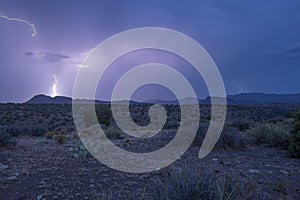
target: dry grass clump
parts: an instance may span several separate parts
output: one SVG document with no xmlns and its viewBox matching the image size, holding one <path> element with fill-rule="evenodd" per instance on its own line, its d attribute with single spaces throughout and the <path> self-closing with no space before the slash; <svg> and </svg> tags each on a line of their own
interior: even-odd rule
<svg viewBox="0 0 300 200">
<path fill-rule="evenodd" d="M 62 134 L 58 134 L 54 136 L 54 139 L 56 143 L 60 144 L 64 144 L 65 143 L 67 139 L 65 135 Z"/>
<path fill-rule="evenodd" d="M 49 131 L 51 132 L 47 132 L 44 136 L 46 137 L 44 138 L 51 139 L 52 139 L 55 134 L 55 132 L 53 131 Z"/>
<path fill-rule="evenodd" d="M 212 199 L 222 200 L 224 199 L 228 200 L 245 199 L 253 199 L 255 195 L 255 185 L 250 183 L 244 183 L 240 182 L 238 178 L 228 175 L 223 176 L 218 178 L 211 172 L 207 170 L 202 170 L 194 168 L 189 166 L 185 166 L 179 170 L 172 170 L 165 176 L 164 185 L 158 185 L 155 187 L 144 193 L 142 199 L 150 199 L 183 200 L 187 199 L 196 200 L 201 199 L 205 200 Z"/>
</svg>

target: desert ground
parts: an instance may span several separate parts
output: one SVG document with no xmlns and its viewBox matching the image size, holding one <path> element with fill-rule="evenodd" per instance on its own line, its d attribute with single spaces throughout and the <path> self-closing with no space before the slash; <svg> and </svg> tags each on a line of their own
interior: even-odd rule
<svg viewBox="0 0 300 200">
<path fill-rule="evenodd" d="M 300 159 L 297 159 L 297 151 L 290 148 L 292 135 L 297 127 L 297 112 L 300 108 L 300 104 L 284 104 L 244 105 L 228 106 L 226 120 L 222 134 L 214 148 L 205 158 L 199 159 L 198 154 L 201 145 L 211 119 L 210 105 L 200 105 L 200 121 L 197 134 L 190 148 L 176 161 L 168 167 L 152 172 L 140 174 L 123 172 L 112 169 L 103 164 L 93 157 L 85 148 L 75 127 L 72 114 L 72 106 L 68 104 L 0 104 L 0 199 L 108 199 L 246 199 L 298 199 L 300 195 Z M 168 144 L 174 137 L 180 124 L 180 105 L 164 105 L 167 112 L 167 120 L 162 130 L 155 136 L 146 139 L 136 138 L 126 134 L 118 128 L 112 116 L 108 105 L 96 105 L 98 121 L 107 136 L 115 145 L 128 151 L 137 152 L 150 152 Z M 135 104 L 130 106 L 130 113 L 133 120 L 137 125 L 144 126 L 149 123 L 149 104 Z"/>
</svg>

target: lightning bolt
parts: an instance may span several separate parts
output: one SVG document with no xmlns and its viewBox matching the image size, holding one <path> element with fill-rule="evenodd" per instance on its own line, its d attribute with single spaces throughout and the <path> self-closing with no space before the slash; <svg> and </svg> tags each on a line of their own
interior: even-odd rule
<svg viewBox="0 0 300 200">
<path fill-rule="evenodd" d="M 81 59 L 80 59 L 82 63 L 82 59 L 83 60 L 92 53 L 92 51 L 96 48 L 91 48 L 93 49 L 90 49 L 82 53 L 79 54 L 81 55 L 79 55 Z M 88 65 L 82 64 L 78 64 L 77 62 L 76 66 L 79 68 L 83 68 L 88 67 Z"/>
<path fill-rule="evenodd" d="M 15 21 L 19 22 L 24 23 L 29 26 L 30 26 L 33 31 L 32 37 L 36 36 L 37 34 L 37 32 L 35 28 L 35 25 L 31 23 L 26 20 L 16 18 L 12 18 L 5 15 L 0 11 L 0 18 L 3 18 L 9 21 Z"/>
<path fill-rule="evenodd" d="M 58 96 L 57 90 L 56 87 L 58 82 L 56 77 L 57 76 L 53 75 L 54 81 L 54 83 L 51 89 L 51 94 L 50 95 L 52 98 L 56 96 Z"/>
</svg>

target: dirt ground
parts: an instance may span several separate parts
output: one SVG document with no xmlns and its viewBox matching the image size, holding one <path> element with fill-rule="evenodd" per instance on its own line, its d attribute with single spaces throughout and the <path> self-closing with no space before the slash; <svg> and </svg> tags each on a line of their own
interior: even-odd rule
<svg viewBox="0 0 300 200">
<path fill-rule="evenodd" d="M 197 154 L 200 147 L 192 146 L 180 159 L 170 166 L 160 171 L 144 174 L 133 174 L 116 171 L 104 165 L 92 157 L 89 157 L 87 161 L 82 162 L 69 156 L 69 147 L 75 144 L 78 139 L 70 139 L 63 145 L 58 144 L 53 141 L 42 137 L 22 136 L 16 138 L 18 145 L 13 149 L 1 149 L 0 154 L 0 199 L 6 200 L 7 199 L 125 199 L 138 193 L 142 193 L 145 189 L 150 188 L 155 185 L 163 184 L 163 180 L 164 172 L 187 163 L 196 167 L 209 169 L 218 176 L 227 175 L 237 176 L 244 183 L 255 185 L 256 191 L 256 198 L 267 199 L 297 199 L 300 195 L 300 160 L 288 158 L 285 150 L 281 150 L 277 148 L 259 147 L 260 146 L 252 147 L 242 150 L 231 150 L 217 149 L 212 151 L 208 156 L 203 159 L 198 159 Z"/>
</svg>

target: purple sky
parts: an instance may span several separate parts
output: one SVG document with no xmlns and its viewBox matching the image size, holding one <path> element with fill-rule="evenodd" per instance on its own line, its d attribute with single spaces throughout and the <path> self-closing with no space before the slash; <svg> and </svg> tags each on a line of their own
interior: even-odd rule
<svg viewBox="0 0 300 200">
<path fill-rule="evenodd" d="M 24 102 L 34 95 L 42 93 L 49 95 L 51 88 L 54 83 L 53 74 L 58 78 L 57 91 L 59 95 L 71 96 L 75 77 L 78 70 L 77 64 L 81 62 L 83 58 L 82 54 L 112 35 L 133 28 L 152 26 L 170 28 L 184 33 L 195 39 L 205 48 L 215 61 L 223 77 L 227 93 L 232 94 L 243 92 L 290 93 L 300 92 L 300 0 L 243 0 L 214 0 L 208 1 L 154 0 L 150 1 L 136 0 L 79 1 L 63 0 L 40 1 L 36 0 L 19 1 L 13 0 L 1 0 L 0 5 L 0 12 L 7 16 L 26 20 L 35 26 L 38 35 L 32 37 L 33 31 L 31 27 L 23 23 L 0 18 L 0 102 Z M 187 77 L 199 96 L 203 98 L 207 96 L 207 91 L 201 77 L 197 76 L 190 65 L 174 55 L 153 50 L 146 50 L 132 53 L 121 58 L 115 62 L 100 83 L 97 98 L 102 99 L 109 99 L 113 85 L 119 76 L 131 67 L 140 64 L 148 62 L 159 62 L 173 66 Z M 150 87 L 146 87 L 135 95 L 145 99 L 166 98 L 170 97 L 169 93 L 160 88 L 156 90 Z"/>
</svg>

